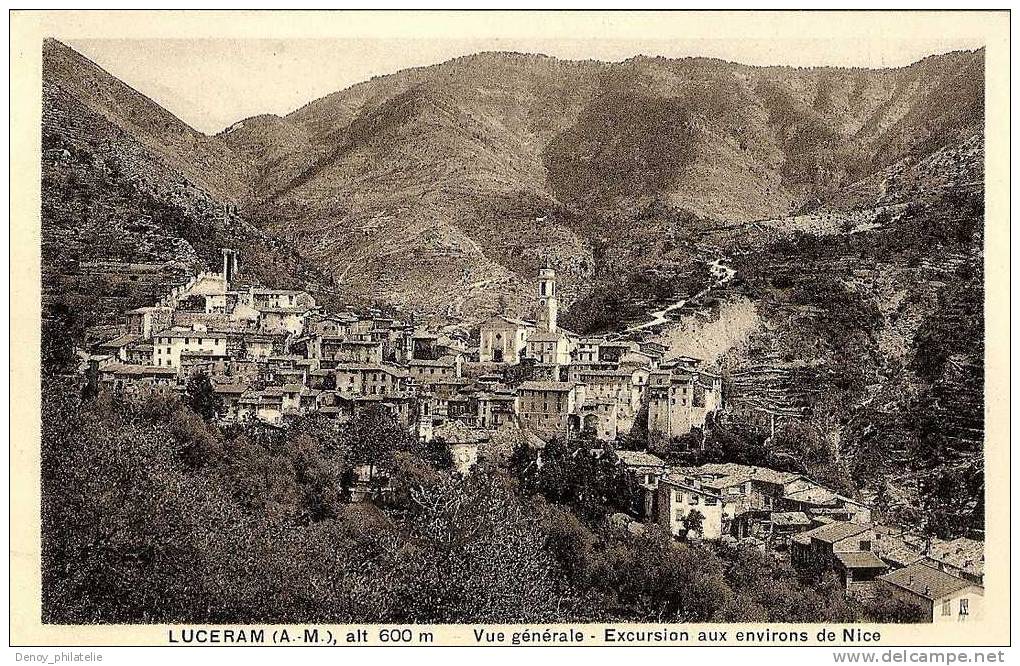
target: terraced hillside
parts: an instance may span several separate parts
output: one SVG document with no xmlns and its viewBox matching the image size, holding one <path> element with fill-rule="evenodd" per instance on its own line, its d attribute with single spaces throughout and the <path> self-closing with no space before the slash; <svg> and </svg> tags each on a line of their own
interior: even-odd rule
<svg viewBox="0 0 1020 666">
<path fill-rule="evenodd" d="M 902 520 L 923 522 L 933 533 L 949 535 L 983 530 L 984 340 L 982 139 L 977 136 L 918 162 L 892 165 L 869 193 L 866 183 L 857 183 L 806 218 L 769 225 L 753 225 L 717 232 L 734 254 L 734 264 L 763 323 L 750 341 L 727 355 L 731 407 L 739 420 L 770 428 L 771 413 L 779 416 L 773 445 L 805 458 L 804 443 L 814 438 L 816 471 L 850 492 L 862 492 Z M 819 226 L 819 215 L 832 222 Z M 784 424 L 799 424 L 783 433 Z"/>
</svg>

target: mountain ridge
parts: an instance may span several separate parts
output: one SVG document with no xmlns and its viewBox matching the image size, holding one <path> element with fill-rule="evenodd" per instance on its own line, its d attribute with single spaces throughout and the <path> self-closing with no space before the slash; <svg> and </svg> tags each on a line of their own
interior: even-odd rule
<svg viewBox="0 0 1020 666">
<path fill-rule="evenodd" d="M 583 231 L 604 213 L 618 212 L 620 235 L 633 226 L 632 213 L 660 200 L 668 208 L 726 222 L 782 217 L 814 201 L 837 196 L 840 189 L 915 152 L 921 157 L 978 132 L 983 110 L 982 78 L 976 75 L 984 53 L 978 49 L 930 57 L 897 69 L 756 67 L 712 59 L 633 58 L 622 62 L 564 61 L 542 56 L 486 52 L 375 78 L 318 99 L 272 121 L 291 141 L 274 147 L 272 183 L 253 188 L 252 217 L 321 262 L 347 264 L 358 249 L 321 240 L 316 229 L 333 228 L 335 237 L 355 232 L 369 220 L 386 218 L 395 236 L 410 233 L 409 217 L 430 217 L 452 237 L 463 235 L 482 245 L 487 260 L 524 278 L 558 252 L 557 238 L 582 249 L 576 265 L 591 267 L 591 243 L 610 228 Z M 507 228 L 523 228 L 534 218 L 550 218 L 554 245 L 533 237 L 510 237 Z M 223 136 L 233 150 L 259 164 L 258 141 L 242 129 Z M 563 265 L 566 289 L 585 280 L 586 272 Z M 416 275 L 398 272 L 391 277 L 416 282 Z M 570 217 L 586 219 L 582 224 L 565 223 Z M 933 94 L 946 103 L 932 104 Z"/>
<path fill-rule="evenodd" d="M 240 120 L 216 135 L 203 135 L 67 47 L 49 40 L 44 47 L 53 77 L 97 113 L 132 136 L 215 199 L 233 204 L 257 227 L 315 264 L 337 288 L 365 295 L 380 287 L 387 300 L 439 313 L 449 306 L 444 294 L 465 289 L 467 312 L 492 311 L 500 300 L 495 290 L 477 292 L 471 285 L 500 283 L 516 311 L 525 306 L 533 270 L 549 262 L 561 271 L 565 299 L 581 294 L 595 269 L 596 247 L 607 238 L 652 234 L 664 237 L 677 214 L 722 223 L 778 218 L 840 196 L 841 190 L 905 158 L 920 158 L 979 133 L 983 109 L 983 50 L 949 52 L 893 69 L 757 66 L 716 59 L 636 56 L 620 62 L 562 60 L 539 54 L 484 52 L 376 77 L 316 99 L 285 115 L 263 114 Z M 647 210 L 670 211 L 648 218 Z"/>
</svg>

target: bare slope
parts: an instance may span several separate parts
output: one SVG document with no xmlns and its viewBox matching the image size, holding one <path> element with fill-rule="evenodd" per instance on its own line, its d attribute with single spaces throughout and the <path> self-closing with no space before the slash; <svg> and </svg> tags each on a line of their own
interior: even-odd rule
<svg viewBox="0 0 1020 666">
<path fill-rule="evenodd" d="M 459 288 L 511 273 L 527 277 L 539 263 L 550 260 L 564 272 L 567 285 L 590 275 L 592 238 L 625 234 L 631 224 L 656 225 L 659 219 L 636 221 L 638 210 L 654 201 L 704 217 L 732 221 L 774 218 L 819 201 L 905 157 L 921 158 L 976 133 L 983 118 L 983 51 L 939 55 L 901 69 L 759 68 L 706 59 L 635 58 L 621 63 L 571 62 L 533 55 L 485 53 L 375 79 L 315 101 L 285 117 L 261 117 L 240 123 L 220 136 L 255 165 L 254 212 L 266 230 L 281 234 L 327 269 L 353 285 L 381 279 L 414 285 L 431 284 L 437 273 L 449 276 L 443 285 Z M 448 248 L 473 246 L 479 250 L 470 256 Z"/>
</svg>

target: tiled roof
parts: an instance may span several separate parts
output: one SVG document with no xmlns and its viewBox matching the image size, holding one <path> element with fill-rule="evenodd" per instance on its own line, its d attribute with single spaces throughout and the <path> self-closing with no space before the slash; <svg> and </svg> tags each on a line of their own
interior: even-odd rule
<svg viewBox="0 0 1020 666">
<path fill-rule="evenodd" d="M 370 340 L 352 339 L 345 335 L 320 335 L 322 342 L 339 343 L 343 345 L 380 346 L 383 342 Z"/>
<path fill-rule="evenodd" d="M 886 569 L 888 566 L 883 560 L 873 553 L 869 551 L 858 552 L 834 553 L 837 559 L 846 569 L 873 568 L 879 568 Z"/>
<path fill-rule="evenodd" d="M 400 377 L 408 377 L 408 372 L 402 368 L 395 366 L 391 366 L 383 364 L 359 364 L 343 363 L 337 365 L 335 369 L 338 371 L 354 371 L 358 372 L 371 371 L 378 371 L 385 372 L 393 376 Z"/>
<path fill-rule="evenodd" d="M 511 394 L 495 392 L 480 392 L 476 394 L 477 399 L 481 400 L 498 401 L 507 401 L 509 402 L 515 400 L 516 396 Z"/>
<path fill-rule="evenodd" d="M 105 348 L 120 348 L 136 341 L 141 338 L 137 334 L 125 333 L 103 343 L 98 347 Z"/>
<path fill-rule="evenodd" d="M 562 333 L 554 332 L 537 332 L 530 335 L 527 342 L 554 342 L 558 341 L 564 337 Z"/>
<path fill-rule="evenodd" d="M 661 480 L 662 483 L 680 488 L 706 496 L 722 500 L 722 496 L 708 489 L 697 487 L 689 481 L 689 477 L 672 471 L 664 476 Z"/>
<path fill-rule="evenodd" d="M 797 479 L 799 475 L 789 472 L 781 472 L 765 467 L 743 465 L 734 463 L 710 463 L 701 466 L 698 472 L 722 477 L 711 484 L 717 487 L 727 487 L 751 480 L 779 485 L 783 485 Z"/>
<path fill-rule="evenodd" d="M 424 367 L 437 367 L 452 368 L 456 366 L 456 357 L 451 355 L 446 355 L 438 359 L 412 359 L 407 363 L 411 366 Z"/>
<path fill-rule="evenodd" d="M 109 373 L 124 376 L 173 376 L 177 374 L 177 369 L 169 367 L 162 367 L 132 364 L 128 364 L 114 363 L 102 368 L 102 373 Z"/>
<path fill-rule="evenodd" d="M 227 383 L 213 383 L 213 392 L 225 394 L 242 394 L 248 390 L 249 385 L 244 383 L 233 384 Z"/>
<path fill-rule="evenodd" d="M 515 319 L 503 316 L 495 316 L 489 319 L 482 324 L 482 328 L 494 328 L 496 327 L 505 328 L 509 325 L 514 327 L 533 328 L 535 324 L 526 320 Z"/>
<path fill-rule="evenodd" d="M 836 493 L 821 486 L 815 485 L 812 487 L 806 488 L 802 490 L 791 492 L 785 495 L 786 499 L 793 501 L 825 506 L 836 504 L 838 500 Z"/>
<path fill-rule="evenodd" d="M 623 370 L 580 370 L 576 373 L 584 378 L 592 377 L 597 378 L 602 377 L 613 378 L 628 379 L 632 376 L 632 372 Z"/>
<path fill-rule="evenodd" d="M 226 333 L 213 330 L 176 330 L 168 329 L 154 334 L 153 337 L 160 338 L 164 337 L 175 338 L 227 338 Z"/>
<path fill-rule="evenodd" d="M 835 521 L 831 523 L 816 528 L 803 533 L 808 537 L 828 543 L 834 543 L 869 530 L 871 526 Z"/>
<path fill-rule="evenodd" d="M 872 546 L 874 551 L 886 561 L 899 566 L 906 566 L 917 562 L 923 558 L 917 550 L 901 538 L 890 534 L 884 534 L 876 529 L 876 538 Z"/>
<path fill-rule="evenodd" d="M 946 573 L 922 563 L 915 563 L 881 576 L 880 579 L 924 597 L 934 600 L 964 589 L 974 584 Z"/>
<path fill-rule="evenodd" d="M 927 556 L 933 560 L 944 563 L 975 575 L 982 575 L 984 571 L 984 543 L 963 537 L 951 541 L 932 545 Z"/>
<path fill-rule="evenodd" d="M 285 306 L 283 307 L 258 307 L 258 310 L 264 314 L 277 314 L 300 315 L 308 312 L 310 308 L 302 306 Z"/>
<path fill-rule="evenodd" d="M 811 541 L 810 537 L 806 535 L 806 533 L 802 532 L 792 536 L 790 541 L 806 546 L 810 545 Z"/>
</svg>

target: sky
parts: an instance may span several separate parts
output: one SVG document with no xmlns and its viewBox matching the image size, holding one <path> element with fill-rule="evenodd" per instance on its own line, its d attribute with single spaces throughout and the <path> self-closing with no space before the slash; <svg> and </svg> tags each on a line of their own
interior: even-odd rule
<svg viewBox="0 0 1020 666">
<path fill-rule="evenodd" d="M 67 39 L 61 40 L 117 77 L 149 97 L 199 131 L 214 134 L 247 117 L 267 113 L 283 115 L 321 97 L 363 81 L 411 67 L 425 66 L 481 51 L 512 51 L 543 54 L 564 59 L 592 59 L 617 62 L 638 55 L 671 57 L 706 56 L 753 65 L 871 67 L 902 67 L 932 54 L 982 47 L 978 40 L 929 38 L 910 41 L 883 39 L 804 39 L 800 40 L 750 39 L 617 40 L 607 39 L 401 39 L 379 38 L 343 39 L 160 39 Z"/>
</svg>

